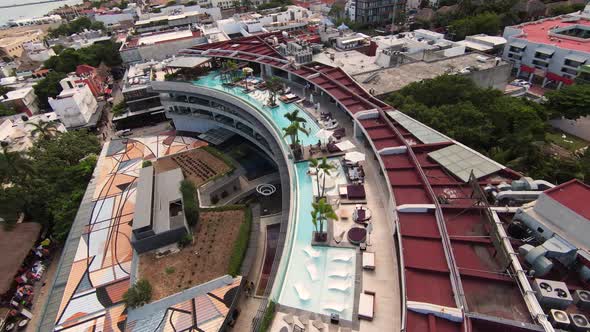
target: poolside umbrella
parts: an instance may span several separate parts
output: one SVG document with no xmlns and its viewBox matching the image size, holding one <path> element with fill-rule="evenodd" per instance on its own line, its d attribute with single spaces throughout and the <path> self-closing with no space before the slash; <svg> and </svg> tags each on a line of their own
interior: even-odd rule
<svg viewBox="0 0 590 332">
<path fill-rule="evenodd" d="M 365 154 L 362 153 L 357 151 L 352 151 L 354 152 L 349 152 L 345 154 L 344 158 L 349 161 L 354 163 L 362 161 L 366 160 L 365 159 Z"/>
<path fill-rule="evenodd" d="M 324 129 L 320 129 L 315 135 L 320 141 L 324 141 L 329 139 L 333 134 L 333 131 L 328 130 Z"/>
<path fill-rule="evenodd" d="M 335 144 L 341 151 L 345 151 L 348 150 L 355 148 L 355 145 L 348 140 L 345 140 L 336 144 Z"/>
</svg>

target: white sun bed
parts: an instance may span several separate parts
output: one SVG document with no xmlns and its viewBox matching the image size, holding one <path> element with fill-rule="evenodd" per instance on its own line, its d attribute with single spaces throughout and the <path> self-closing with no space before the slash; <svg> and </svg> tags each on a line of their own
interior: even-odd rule
<svg viewBox="0 0 590 332">
<path fill-rule="evenodd" d="M 310 262 L 306 263 L 306 268 L 309 274 L 312 281 L 316 281 L 318 278 L 318 272 L 317 268 L 313 262 Z"/>
<path fill-rule="evenodd" d="M 310 294 L 308 290 L 300 283 L 296 283 L 294 286 L 295 289 L 300 300 L 307 301 L 310 299 Z"/>
<path fill-rule="evenodd" d="M 368 252 L 364 251 L 362 255 L 362 265 L 363 269 L 368 270 L 374 270 L 375 268 L 375 254 L 372 252 Z"/>
<path fill-rule="evenodd" d="M 303 250 L 308 256 L 312 258 L 316 258 L 320 256 L 320 252 L 314 249 L 310 246 L 308 246 L 303 249 Z"/>
<path fill-rule="evenodd" d="M 352 284 L 350 280 L 346 279 L 347 280 L 337 280 L 329 282 L 328 287 L 328 289 L 336 290 L 344 292 L 350 289 L 352 285 L 350 284 Z"/>
<path fill-rule="evenodd" d="M 369 321 L 373 320 L 374 316 L 375 292 L 365 290 L 364 292 L 360 294 L 359 304 L 358 309 L 358 318 L 361 319 L 369 320 Z"/>
<path fill-rule="evenodd" d="M 349 262 L 350 262 L 352 258 L 352 254 L 348 253 L 344 254 L 340 254 L 334 255 L 331 259 L 332 261 Z"/>
<path fill-rule="evenodd" d="M 337 312 L 341 312 L 344 311 L 345 308 L 344 304 L 340 303 L 325 303 L 323 307 L 324 309 Z"/>
<path fill-rule="evenodd" d="M 329 273 L 328 271 L 328 275 L 329 277 L 338 278 L 345 278 L 349 276 L 350 274 L 349 272 L 344 269 L 330 269 Z"/>
</svg>

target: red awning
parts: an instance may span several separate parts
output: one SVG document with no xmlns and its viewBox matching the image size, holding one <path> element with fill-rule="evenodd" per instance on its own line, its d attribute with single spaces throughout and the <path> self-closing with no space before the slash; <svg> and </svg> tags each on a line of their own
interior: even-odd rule
<svg viewBox="0 0 590 332">
<path fill-rule="evenodd" d="M 557 82 L 561 82 L 567 85 L 570 85 L 574 83 L 574 80 L 571 79 L 566 77 L 561 76 L 557 74 L 551 72 L 547 72 L 546 77 L 551 80 Z"/>
<path fill-rule="evenodd" d="M 520 70 L 521 68 L 521 71 L 525 72 L 532 73 L 536 70 L 535 69 L 534 67 L 530 67 L 525 65 L 521 65 Z"/>
</svg>

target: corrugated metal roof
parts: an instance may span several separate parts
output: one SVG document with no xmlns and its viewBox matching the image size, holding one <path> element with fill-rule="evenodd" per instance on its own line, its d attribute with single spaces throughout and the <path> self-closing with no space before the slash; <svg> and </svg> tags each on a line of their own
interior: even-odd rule
<svg viewBox="0 0 590 332">
<path fill-rule="evenodd" d="M 474 151 L 460 145 L 455 144 L 427 154 L 446 169 L 465 182 L 468 182 L 471 171 L 473 171 L 474 175 L 478 178 L 485 176 L 503 169 L 500 165 Z"/>
<path fill-rule="evenodd" d="M 437 132 L 433 129 L 411 118 L 399 111 L 388 111 L 388 115 L 421 141 L 426 144 L 449 142 L 450 140 L 443 135 Z"/>
</svg>

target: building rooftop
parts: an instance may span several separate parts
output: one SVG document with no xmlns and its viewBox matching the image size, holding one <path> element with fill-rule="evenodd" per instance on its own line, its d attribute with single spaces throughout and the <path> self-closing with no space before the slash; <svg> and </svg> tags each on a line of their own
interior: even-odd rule
<svg viewBox="0 0 590 332">
<path fill-rule="evenodd" d="M 129 40 L 123 44 L 121 50 L 147 45 L 151 45 L 169 42 L 182 39 L 192 38 L 196 38 L 201 36 L 201 32 L 197 30 L 194 31 L 189 29 L 184 30 L 166 31 L 162 32 L 148 33 L 133 37 Z"/>
<path fill-rule="evenodd" d="M 353 77 L 364 89 L 372 91 L 374 95 L 381 95 L 396 91 L 411 83 L 420 81 L 426 79 L 431 79 L 444 74 L 459 74 L 468 67 L 475 68 L 475 70 L 485 70 L 496 66 L 496 58 L 492 56 L 475 53 L 470 53 L 431 62 L 420 61 L 406 64 L 397 67 L 389 68 L 358 74 L 352 74 Z"/>
<path fill-rule="evenodd" d="M 33 90 L 33 88 L 31 87 L 25 87 L 15 90 L 9 91 L 5 94 L 8 98 L 4 99 L 1 95 L 0 97 L 0 101 L 2 102 L 14 100 L 18 100 L 23 98 Z"/>
<path fill-rule="evenodd" d="M 0 252 L 2 252 L 2 256 L 0 260 L 0 271 L 3 271 L 0 275 L 0 294 L 6 293 L 10 288 L 14 277 L 24 260 L 27 256 L 38 238 L 41 230 L 41 225 L 37 223 L 29 222 L 25 223 L 17 223 L 11 231 L 7 231 L 0 227 Z"/>
<path fill-rule="evenodd" d="M 582 36 L 584 31 L 590 31 L 590 20 L 583 18 L 569 18 L 564 16 L 555 18 L 536 21 L 515 26 L 512 28 L 521 29 L 522 33 L 515 38 L 526 40 L 529 42 L 548 45 L 564 49 L 580 51 L 590 53 L 590 38 L 574 37 L 576 34 L 567 35 L 568 31 L 574 31 L 581 32 L 580 36 Z"/>
<path fill-rule="evenodd" d="M 572 180 L 545 191 L 547 195 L 564 206 L 575 212 L 590 222 L 590 186 L 587 185 L 578 180 Z"/>
<path fill-rule="evenodd" d="M 340 52 L 329 49 L 313 56 L 313 61 L 335 67 L 338 67 L 342 69 L 347 73 L 351 75 L 376 70 L 381 68 L 380 66 L 374 63 L 376 57 L 371 57 L 357 51 L 346 51 Z"/>
</svg>

